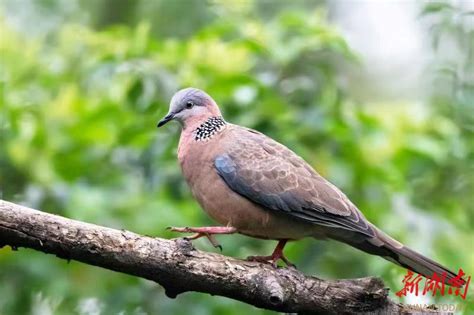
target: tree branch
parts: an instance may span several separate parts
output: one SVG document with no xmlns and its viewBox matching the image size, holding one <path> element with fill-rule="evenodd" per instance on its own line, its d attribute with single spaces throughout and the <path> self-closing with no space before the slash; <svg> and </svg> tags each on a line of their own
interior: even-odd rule
<svg viewBox="0 0 474 315">
<path fill-rule="evenodd" d="M 408 307 L 394 302 L 387 297 L 388 291 L 381 279 L 375 277 L 346 280 L 323 280 L 313 277 L 308 277 L 293 269 L 285 268 L 274 268 L 269 265 L 239 260 L 212 253 L 207 253 L 194 249 L 189 241 L 182 239 L 168 240 L 143 236 L 124 230 L 117 230 L 77 221 L 31 209 L 26 207 L 0 200 L 0 249 L 7 244 L 15 250 L 19 247 L 31 248 L 46 253 L 54 254 L 63 259 L 74 260 L 155 281 L 165 288 L 166 295 L 172 298 L 185 291 L 194 291 L 223 296 L 237 300 L 262 308 L 284 312 L 337 314 L 368 313 L 372 314 L 413 313 Z"/>
</svg>

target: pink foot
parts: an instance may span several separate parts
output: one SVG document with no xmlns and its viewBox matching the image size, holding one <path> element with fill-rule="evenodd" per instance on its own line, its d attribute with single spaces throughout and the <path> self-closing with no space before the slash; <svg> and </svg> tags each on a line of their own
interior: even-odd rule
<svg viewBox="0 0 474 315">
<path fill-rule="evenodd" d="M 168 227 L 167 229 L 175 232 L 186 233 L 196 233 L 189 237 L 184 238 L 191 240 L 197 239 L 202 237 L 206 237 L 209 241 L 215 248 L 219 248 L 222 252 L 222 247 L 217 241 L 214 236 L 216 234 L 232 234 L 237 232 L 237 229 L 233 227 L 227 227 L 216 226 L 212 227 Z"/>
<path fill-rule="evenodd" d="M 284 261 L 287 266 L 295 268 L 297 267 L 289 261 L 284 255 L 283 253 L 283 249 L 287 241 L 288 240 L 280 240 L 271 256 L 251 256 L 247 257 L 247 260 L 252 261 L 267 263 L 269 263 L 276 268 L 277 266 L 277 261 L 281 259 L 283 261 Z"/>
</svg>

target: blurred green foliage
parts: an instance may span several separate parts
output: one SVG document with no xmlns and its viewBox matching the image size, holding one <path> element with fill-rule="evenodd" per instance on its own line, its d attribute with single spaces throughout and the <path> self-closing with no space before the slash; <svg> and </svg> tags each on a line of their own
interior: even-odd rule
<svg viewBox="0 0 474 315">
<path fill-rule="evenodd" d="M 79 220 L 166 238 L 176 236 L 164 230 L 168 226 L 195 226 L 212 224 L 192 198 L 175 160 L 179 129 L 177 125 L 156 131 L 156 122 L 166 113 L 170 96 L 180 87 L 193 86 L 205 89 L 219 102 L 227 120 L 260 130 L 298 152 L 321 173 L 346 192 L 372 222 L 399 240 L 454 269 L 462 268 L 469 274 L 474 274 L 473 237 L 473 169 L 474 165 L 472 51 L 473 30 L 466 29 L 463 20 L 469 16 L 450 5 L 426 5 L 419 19 L 435 15 L 442 16 L 432 27 L 434 51 L 442 44 L 443 36 L 453 39 L 463 58 L 445 60 L 441 54 L 435 58 L 429 75 L 435 88 L 429 101 L 415 103 L 393 102 L 366 104 L 349 96 L 340 80 L 346 64 L 358 64 L 358 59 L 326 16 L 325 4 L 320 1 L 257 1 L 253 2 L 201 1 L 2 1 L 0 8 L 0 85 L 2 96 L 0 106 L 0 197 Z M 268 313 L 229 299 L 189 293 L 172 300 L 166 298 L 162 289 L 153 283 L 74 262 L 69 263 L 43 254 L 23 249 L 15 253 L 4 247 L 0 252 L 0 314 L 221 314 Z M 404 271 L 388 262 L 337 243 L 305 240 L 288 245 L 287 254 L 305 273 L 330 278 L 381 275 L 393 292 L 399 290 Z M 275 242 L 255 240 L 241 236 L 220 237 L 226 255 L 241 257 L 270 252 Z M 204 241 L 196 241 L 196 247 L 210 251 L 215 250 Z M 440 297 L 437 302 L 463 302 L 458 298 Z"/>
</svg>

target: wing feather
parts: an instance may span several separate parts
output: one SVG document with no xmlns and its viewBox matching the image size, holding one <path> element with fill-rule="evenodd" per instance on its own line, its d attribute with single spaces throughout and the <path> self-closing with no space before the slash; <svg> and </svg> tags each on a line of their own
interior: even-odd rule
<svg viewBox="0 0 474 315">
<path fill-rule="evenodd" d="M 317 173 L 311 166 L 289 149 L 268 137 L 256 131 L 244 128 L 239 128 L 234 142 L 227 148 L 226 153 L 218 155 L 215 159 L 214 165 L 219 175 L 232 190 L 252 201 L 270 210 L 279 211 L 304 221 L 328 227 L 344 229 L 359 232 L 371 237 L 376 235 L 362 214 L 340 190 Z"/>
</svg>

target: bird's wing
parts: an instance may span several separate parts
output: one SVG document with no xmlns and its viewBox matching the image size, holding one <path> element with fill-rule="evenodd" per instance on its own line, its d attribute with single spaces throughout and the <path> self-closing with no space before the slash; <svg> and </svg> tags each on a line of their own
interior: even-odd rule
<svg viewBox="0 0 474 315">
<path fill-rule="evenodd" d="M 214 164 L 218 173 L 225 182 L 233 191 L 270 210 L 279 211 L 295 218 L 323 226 L 343 229 L 361 233 L 372 238 L 376 234 L 362 214 L 340 190 L 317 173 L 311 166 L 289 149 L 268 137 L 254 130 L 243 128 L 238 128 L 231 144 L 226 148 L 225 153 L 218 155 L 215 159 Z"/>
</svg>

